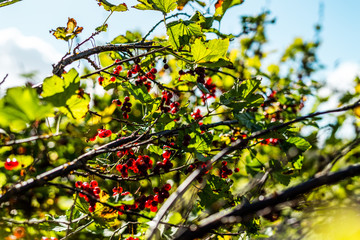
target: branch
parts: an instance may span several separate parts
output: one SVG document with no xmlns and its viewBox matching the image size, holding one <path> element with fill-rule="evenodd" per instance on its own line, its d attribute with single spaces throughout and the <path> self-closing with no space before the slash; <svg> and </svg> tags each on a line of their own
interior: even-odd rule
<svg viewBox="0 0 360 240">
<path fill-rule="evenodd" d="M 62 132 L 58 132 L 60 133 L 44 135 L 35 136 L 24 139 L 12 140 L 8 141 L 3 144 L 0 144 L 0 147 L 16 145 L 16 144 L 20 144 L 37 140 L 42 139 L 47 139 L 53 137 L 58 136 L 62 134 Z"/>
<path fill-rule="evenodd" d="M 181 198 L 188 188 L 192 183 L 194 181 L 204 172 L 210 169 L 213 164 L 221 159 L 228 154 L 236 150 L 240 150 L 244 149 L 249 141 L 260 137 L 261 136 L 288 126 L 294 123 L 303 121 L 303 120 L 317 116 L 330 113 L 345 111 L 352 109 L 360 105 L 360 100 L 355 103 L 341 108 L 320 112 L 316 112 L 306 116 L 300 117 L 288 122 L 270 127 L 270 128 L 253 133 L 252 135 L 245 139 L 239 139 L 230 146 L 225 148 L 212 158 L 210 162 L 201 170 L 197 169 L 185 179 L 185 181 L 180 185 L 176 191 L 172 193 L 159 210 L 154 218 L 153 222 L 150 226 L 149 231 L 149 235 L 148 239 L 152 239 L 158 226 L 159 221 L 162 219 L 171 207 L 176 201 L 176 200 Z"/>
<path fill-rule="evenodd" d="M 360 175 L 360 164 L 355 164 L 343 170 L 311 179 L 294 187 L 290 188 L 279 194 L 266 198 L 263 200 L 257 200 L 257 202 L 245 204 L 234 209 L 228 210 L 212 215 L 201 222 L 199 226 L 190 229 L 184 230 L 174 239 L 178 240 L 185 239 L 187 240 L 201 237 L 222 225 L 229 223 L 241 222 L 242 221 L 252 217 L 254 215 L 261 215 L 266 213 L 268 211 L 259 212 L 269 208 L 273 208 L 280 204 L 294 200 L 301 195 L 308 193 L 321 186 L 334 184 L 344 179 Z"/>
<path fill-rule="evenodd" d="M 61 76 L 65 67 L 75 61 L 89 57 L 89 56 L 103 52 L 112 51 L 125 51 L 129 49 L 145 49 L 162 48 L 162 46 L 152 46 L 152 42 L 149 42 L 145 43 L 136 43 L 130 44 L 114 45 L 98 46 L 81 52 L 76 54 L 74 54 L 61 60 L 55 67 L 54 65 L 53 74 L 54 74 L 58 76 Z"/>
</svg>

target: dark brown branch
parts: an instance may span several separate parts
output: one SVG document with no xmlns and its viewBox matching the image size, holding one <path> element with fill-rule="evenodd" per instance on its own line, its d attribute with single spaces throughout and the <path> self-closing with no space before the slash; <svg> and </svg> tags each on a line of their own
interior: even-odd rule
<svg viewBox="0 0 360 240">
<path fill-rule="evenodd" d="M 345 179 L 360 175 L 360 164 L 355 164 L 343 170 L 318 177 L 309 180 L 294 187 L 290 188 L 279 194 L 269 197 L 268 197 L 261 201 L 259 200 L 250 204 L 245 204 L 236 208 L 235 210 L 226 210 L 222 213 L 214 214 L 203 220 L 199 226 L 192 228 L 194 230 L 187 229 L 181 232 L 175 239 L 178 240 L 187 239 L 185 240 L 199 238 L 222 225 L 234 223 L 243 221 L 252 217 L 255 215 L 261 215 L 261 211 L 266 212 L 268 211 L 262 211 L 269 208 L 273 208 L 280 204 L 282 204 L 296 199 L 301 195 L 308 193 L 317 188 L 326 185 L 331 185 Z"/>
<path fill-rule="evenodd" d="M 114 45 L 98 46 L 67 57 L 61 60 L 58 64 L 54 66 L 53 73 L 55 75 L 59 76 L 63 73 L 64 67 L 74 62 L 75 61 L 89 57 L 89 56 L 103 52 L 112 51 L 125 51 L 131 49 L 147 49 L 162 48 L 162 46 L 152 46 L 152 42 L 146 43 L 122 44 L 123 45 Z"/>
<path fill-rule="evenodd" d="M 25 143 L 41 139 L 47 139 L 53 137 L 58 136 L 62 134 L 60 131 L 59 133 L 53 134 L 43 135 L 35 136 L 24 139 L 12 140 L 8 141 L 3 144 L 0 144 L 0 147 L 7 146 L 11 146 L 13 145 Z"/>
</svg>

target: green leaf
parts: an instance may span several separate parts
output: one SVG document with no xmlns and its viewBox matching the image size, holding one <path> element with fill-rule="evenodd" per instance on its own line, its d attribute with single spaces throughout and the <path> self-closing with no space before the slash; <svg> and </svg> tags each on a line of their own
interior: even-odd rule
<svg viewBox="0 0 360 240">
<path fill-rule="evenodd" d="M 302 169 L 303 161 L 304 161 L 304 157 L 303 155 L 299 155 L 297 159 L 294 161 L 292 161 L 293 163 L 294 168 L 300 170 Z"/>
<path fill-rule="evenodd" d="M 220 96 L 220 103 L 221 103 L 237 111 L 241 111 L 243 108 L 250 107 L 254 107 L 258 106 L 262 104 L 264 100 L 262 96 L 258 94 L 253 94 L 255 90 L 259 87 L 261 80 L 250 79 L 249 80 L 243 81 L 240 85 L 240 86 L 232 88 L 231 90 Z"/>
<path fill-rule="evenodd" d="M 4 98 L 0 101 L 0 125 L 3 127 L 10 127 L 12 131 L 20 131 L 26 128 L 26 125 L 36 120 L 40 120 L 44 118 L 53 114 L 53 108 L 50 104 L 46 105 L 41 102 L 37 94 L 35 89 L 29 88 L 16 87 L 8 89 L 6 94 Z"/>
<path fill-rule="evenodd" d="M 211 174 L 207 180 L 207 184 L 202 191 L 197 194 L 200 198 L 199 204 L 203 207 L 207 209 L 213 209 L 216 207 L 216 203 L 220 201 L 228 201 L 232 199 L 233 199 L 233 197 L 230 191 L 229 192 L 231 184 L 224 179 L 223 179 L 218 176 L 212 175 Z"/>
<path fill-rule="evenodd" d="M 141 3 L 133 7 L 140 10 L 155 10 L 163 12 L 164 14 L 168 13 L 176 8 L 177 6 L 176 0 L 139 0 L 137 1 Z"/>
<path fill-rule="evenodd" d="M 105 0 L 101 0 L 100 3 L 101 1 L 101 6 L 103 6 L 106 11 L 110 11 L 113 12 L 115 11 L 120 12 L 127 11 L 128 9 L 127 5 L 124 3 L 122 3 L 118 5 L 114 5 Z"/>
<path fill-rule="evenodd" d="M 72 95 L 66 102 L 66 106 L 61 108 L 59 109 L 69 117 L 71 117 L 75 119 L 79 119 L 84 117 L 88 111 L 89 109 L 90 98 L 88 94 L 85 94 L 81 97 L 77 95 Z"/>
<path fill-rule="evenodd" d="M 215 62 L 221 59 L 226 59 L 226 55 L 229 45 L 229 39 L 223 39 L 225 40 L 218 39 L 214 39 L 207 42 L 202 42 L 201 39 L 196 39 L 194 43 L 194 44 L 191 45 L 191 52 L 193 56 L 195 62 L 199 64 L 204 63 L 211 62 Z"/>
<path fill-rule="evenodd" d="M 13 4 L 22 0 L 0 0 L 0 7 L 2 7 Z"/>
<path fill-rule="evenodd" d="M 311 144 L 307 141 L 304 139 L 300 137 L 290 137 L 285 141 L 291 144 L 296 146 L 299 150 L 304 151 L 305 151 L 311 148 Z"/>
<path fill-rule="evenodd" d="M 120 35 L 113 39 L 110 43 L 112 44 L 116 44 L 129 43 L 141 41 L 142 37 L 140 32 L 134 32 L 126 31 L 126 34 L 124 35 Z"/>
<path fill-rule="evenodd" d="M 63 74 L 62 78 L 55 76 L 49 77 L 44 80 L 43 87 L 43 91 L 42 95 L 46 101 L 52 103 L 54 106 L 59 107 L 59 110 L 64 113 L 68 116 L 77 119 L 81 118 L 87 113 L 90 100 L 90 98 L 88 94 L 79 95 L 76 93 L 79 89 L 80 85 L 80 79 L 78 74 L 75 69 L 71 69 L 67 74 Z"/>
<path fill-rule="evenodd" d="M 131 92 L 131 95 L 135 97 L 135 98 L 143 103 L 149 103 L 153 101 L 152 97 L 151 96 L 148 92 L 146 87 L 144 86 L 136 86 L 127 82 L 125 82 L 124 84 L 123 82 L 123 87 L 127 89 Z"/>
<path fill-rule="evenodd" d="M 163 12 L 164 13 L 168 13 L 176 8 L 177 6 L 176 0 L 153 0 L 153 2 L 159 10 Z"/>
<path fill-rule="evenodd" d="M 214 19 L 213 17 L 205 17 L 198 11 L 196 11 L 194 15 L 190 18 L 190 21 L 196 22 L 197 24 L 201 26 L 202 29 L 207 29 L 211 28 L 213 23 Z"/>
<path fill-rule="evenodd" d="M 216 8 L 214 16 L 217 21 L 221 21 L 222 18 L 227 10 L 232 7 L 238 5 L 242 4 L 245 1 L 243 0 L 218 0 L 217 4 L 215 4 L 215 8 Z"/>
<path fill-rule="evenodd" d="M 256 120 L 253 114 L 252 113 L 248 113 L 244 112 L 246 113 L 235 113 L 234 116 L 239 122 L 239 123 L 243 125 L 247 128 L 253 131 L 258 131 L 262 129 L 262 127 L 256 123 Z"/>
<path fill-rule="evenodd" d="M 169 41 L 172 46 L 176 49 L 178 49 L 186 45 L 190 45 L 190 40 L 195 37 L 199 37 L 204 36 L 200 26 L 194 22 L 192 21 L 187 21 L 179 20 L 167 24 L 167 34 L 169 37 Z"/>
<path fill-rule="evenodd" d="M 102 25 L 96 28 L 95 30 L 98 32 L 106 32 L 108 27 L 108 24 L 104 24 L 106 25 Z"/>
<path fill-rule="evenodd" d="M 174 212 L 169 214 L 172 215 L 169 218 L 168 223 L 173 224 L 179 224 L 184 221 L 184 220 L 182 216 L 179 212 Z"/>
<path fill-rule="evenodd" d="M 264 168 L 263 164 L 254 156 L 246 156 L 246 164 L 245 168 L 247 172 L 253 176 L 254 176 L 260 172 L 263 172 L 263 168 Z"/>
</svg>

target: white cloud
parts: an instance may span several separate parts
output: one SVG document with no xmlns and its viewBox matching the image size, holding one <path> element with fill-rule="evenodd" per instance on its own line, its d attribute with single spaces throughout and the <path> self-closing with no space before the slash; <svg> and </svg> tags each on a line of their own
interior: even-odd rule
<svg viewBox="0 0 360 240">
<path fill-rule="evenodd" d="M 343 62 L 334 69 L 328 72 L 326 79 L 326 85 L 319 92 L 319 96 L 324 97 L 329 96 L 329 100 L 325 103 L 321 104 L 318 108 L 319 111 L 334 109 L 339 107 L 339 102 L 340 98 L 345 92 L 355 93 L 355 83 L 354 79 L 358 76 L 360 76 L 360 64 L 353 62 Z M 343 123 L 343 124 L 336 134 L 338 138 L 339 137 L 345 139 L 351 139 L 355 137 L 353 122 L 357 120 L 353 117 L 348 117 Z M 336 116 L 343 113 L 333 113 L 332 116 L 327 115 L 323 117 L 323 120 L 319 122 L 319 126 L 325 126 L 336 121 Z M 322 132 L 322 136 L 320 136 L 319 142 L 323 142 L 330 133 L 329 129 L 324 129 Z"/>
<path fill-rule="evenodd" d="M 61 59 L 61 54 L 51 45 L 40 38 L 33 36 L 24 36 L 17 28 L 9 28 L 5 29 L 0 29 L 0 82 L 8 73 L 8 77 L 5 82 L 6 83 L 0 85 L 2 94 L 7 87 L 18 86 L 24 85 L 27 80 L 20 76 L 20 74 L 27 73 L 35 71 L 37 73 L 34 79 L 30 81 L 33 83 L 39 83 L 47 76 L 51 75 L 52 65 Z"/>
<path fill-rule="evenodd" d="M 339 91 L 348 91 L 353 92 L 355 87 L 355 83 L 354 80 L 356 76 L 360 74 L 360 66 L 358 63 L 352 62 L 345 62 L 340 64 L 337 68 L 332 71 L 331 70 L 327 76 L 327 84 L 329 84 L 331 88 L 333 88 Z"/>
</svg>

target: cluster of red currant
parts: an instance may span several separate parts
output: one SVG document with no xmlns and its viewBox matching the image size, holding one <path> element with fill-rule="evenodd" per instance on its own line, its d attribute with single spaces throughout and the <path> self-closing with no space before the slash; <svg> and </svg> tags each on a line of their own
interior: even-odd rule
<svg viewBox="0 0 360 240">
<path fill-rule="evenodd" d="M 113 71 L 113 74 L 115 75 L 119 75 L 122 70 L 123 69 L 121 65 L 119 65 L 115 67 Z M 116 81 L 116 77 L 114 76 L 112 76 L 110 79 L 111 82 L 115 82 Z M 121 60 L 115 60 L 115 63 L 119 62 Z"/>
<path fill-rule="evenodd" d="M 156 195 L 148 195 L 150 196 L 141 195 L 139 198 L 135 199 L 135 203 L 132 205 L 123 205 L 119 207 L 119 215 L 122 215 L 124 211 L 128 210 L 129 209 L 133 210 L 137 209 L 142 210 L 147 209 L 145 208 L 150 209 L 151 212 L 156 212 L 158 209 L 158 205 L 164 202 L 170 195 L 169 191 L 171 190 L 171 185 L 167 183 L 160 189 L 156 186 L 153 190 L 155 194 Z"/>
<path fill-rule="evenodd" d="M 136 160 L 133 158 L 129 158 L 125 164 L 118 164 L 116 167 L 116 169 L 120 172 L 122 177 L 124 178 L 128 177 L 128 170 L 132 170 L 135 174 L 138 174 L 142 176 L 146 176 L 147 174 L 147 170 L 151 169 L 152 167 L 153 162 L 150 158 L 149 156 L 145 155 L 143 156 L 141 155 L 140 154 Z"/>
<path fill-rule="evenodd" d="M 129 149 L 124 150 L 120 151 L 119 151 L 116 153 L 119 158 L 122 158 L 124 156 L 134 156 L 134 154 L 133 150 Z"/>
<path fill-rule="evenodd" d="M 127 75 L 128 78 L 130 78 L 134 75 L 132 74 L 136 74 L 140 72 L 141 70 L 141 68 L 139 64 L 135 64 L 132 68 L 131 70 L 128 70 Z"/>
<path fill-rule="evenodd" d="M 222 164 L 220 170 L 220 177 L 223 178 L 229 178 L 227 177 L 233 174 L 233 171 L 227 167 L 227 163 L 226 161 L 222 161 Z"/>
<path fill-rule="evenodd" d="M 139 76 L 137 80 L 135 80 L 135 84 L 136 86 L 140 86 L 144 85 L 147 89 L 148 93 L 151 89 L 151 82 L 149 81 L 147 81 L 147 77 L 145 76 Z"/>
<path fill-rule="evenodd" d="M 9 158 L 7 158 L 5 163 L 4 166 L 6 170 L 12 170 L 18 166 L 19 164 L 19 163 L 16 158 L 13 158 L 12 160 Z"/>
<path fill-rule="evenodd" d="M 163 91 L 160 105 L 160 109 L 164 112 L 166 113 L 170 112 L 173 114 L 177 113 L 179 110 L 180 103 L 175 101 L 172 101 L 173 94 L 171 92 L 167 91 Z"/>
<path fill-rule="evenodd" d="M 204 103 L 207 99 L 208 99 L 212 97 L 215 98 L 216 86 L 216 85 L 212 83 L 212 79 L 210 78 L 209 77 L 207 81 L 206 81 L 204 85 L 205 87 L 209 92 L 210 93 L 203 93 L 202 97 L 201 97 Z"/>
<path fill-rule="evenodd" d="M 200 112 L 200 109 L 196 109 L 191 115 L 195 120 L 202 119 L 203 117 Z"/>
<path fill-rule="evenodd" d="M 123 192 L 123 188 L 121 187 L 115 187 L 111 190 L 113 191 L 113 196 L 115 196 L 119 194 L 123 195 L 127 195 L 126 194 L 122 194 Z"/>
<path fill-rule="evenodd" d="M 263 139 L 265 140 L 260 139 L 258 140 L 262 140 L 261 143 L 261 145 L 271 145 L 275 146 L 279 144 L 279 139 L 277 138 L 269 138 L 267 139 Z"/>
<path fill-rule="evenodd" d="M 128 119 L 129 117 L 128 113 L 131 112 L 131 108 L 132 104 L 128 101 L 130 101 L 130 97 L 126 96 L 124 99 L 124 102 L 122 107 L 121 108 L 122 112 L 123 110 L 123 117 L 124 119 Z"/>
<path fill-rule="evenodd" d="M 96 180 L 92 180 L 90 183 L 90 184 L 87 182 L 77 181 L 75 184 L 76 187 L 79 188 L 84 191 L 90 195 L 94 196 L 97 200 L 99 197 L 99 193 L 100 195 L 101 190 L 98 186 L 98 182 Z M 89 198 L 86 194 L 80 193 L 79 192 L 79 197 L 81 197 L 85 199 L 90 205 L 89 208 L 89 212 L 94 212 L 95 210 L 96 201 L 92 200 L 94 199 L 89 199 Z"/>
<path fill-rule="evenodd" d="M 184 74 L 189 74 L 193 76 L 195 76 L 196 73 L 198 75 L 197 80 L 198 83 L 205 84 L 205 69 L 201 67 L 197 67 L 197 68 L 194 69 L 196 70 L 191 70 L 185 71 L 181 70 L 178 72 L 180 76 L 179 79 L 180 82 L 181 80 L 181 76 L 186 75 Z"/>
<path fill-rule="evenodd" d="M 187 173 L 191 173 L 195 168 L 201 169 L 202 170 L 206 168 L 207 163 L 203 162 L 199 162 L 198 160 L 198 162 L 191 164 L 188 166 L 185 172 Z M 203 179 L 203 176 L 207 174 L 208 172 L 209 174 L 209 170 L 207 170 L 205 171 L 196 178 L 199 183 L 202 183 Z M 213 167 L 209 168 L 212 169 L 212 168 Z"/>
<path fill-rule="evenodd" d="M 166 149 L 162 155 L 163 156 L 163 160 L 162 162 L 160 161 L 157 162 L 153 170 L 153 171 L 155 174 L 159 174 L 161 169 L 164 169 L 164 172 L 169 172 L 172 167 L 173 167 L 173 163 L 170 161 L 171 153 L 172 153 L 171 150 L 167 149 L 167 151 Z M 170 148 L 167 146 L 163 147 L 166 148 Z"/>
<path fill-rule="evenodd" d="M 111 136 L 112 132 L 111 130 L 105 129 L 98 129 L 98 130 L 97 134 L 89 139 L 89 141 L 95 141 L 97 136 L 100 138 L 105 138 Z"/>
</svg>

